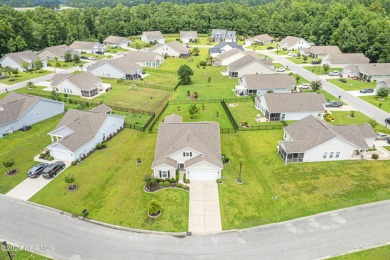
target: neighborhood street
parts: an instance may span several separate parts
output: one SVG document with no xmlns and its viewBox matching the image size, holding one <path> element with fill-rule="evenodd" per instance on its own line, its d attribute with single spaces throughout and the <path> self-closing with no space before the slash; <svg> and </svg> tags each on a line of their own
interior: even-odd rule
<svg viewBox="0 0 390 260">
<path fill-rule="evenodd" d="M 334 96 L 337 97 L 341 96 L 341 100 L 345 102 L 354 108 L 354 110 L 360 111 L 368 117 L 376 119 L 379 124 L 385 125 L 384 120 L 390 116 L 390 114 L 366 102 L 352 94 L 345 91 L 333 84 L 327 81 L 324 85 L 324 80 L 320 77 L 307 70 L 284 57 L 273 53 L 269 51 L 255 51 L 261 54 L 268 56 L 277 62 L 288 68 L 293 72 L 310 81 L 321 80 L 323 83 L 322 88 Z"/>
<path fill-rule="evenodd" d="M 286 222 L 267 225 L 259 227 L 208 236 L 177 237 L 166 235 L 136 233 L 109 228 L 83 221 L 65 214 L 50 210 L 44 209 L 30 203 L 13 200 L 0 195 L 0 238 L 21 245 L 32 245 L 45 246 L 54 249 L 39 253 L 58 259 L 130 259 L 176 259 L 181 258 L 206 259 L 318 259 L 390 243 L 390 200 L 321 214 Z"/>
</svg>

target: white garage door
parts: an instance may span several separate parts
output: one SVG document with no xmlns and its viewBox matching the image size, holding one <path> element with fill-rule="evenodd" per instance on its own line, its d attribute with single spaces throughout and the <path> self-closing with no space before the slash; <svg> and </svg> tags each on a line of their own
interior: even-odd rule
<svg viewBox="0 0 390 260">
<path fill-rule="evenodd" d="M 191 180 L 214 180 L 218 179 L 218 171 L 216 170 L 191 170 L 190 169 L 188 178 Z"/>
<path fill-rule="evenodd" d="M 73 159 L 71 155 L 71 154 L 65 152 L 57 151 L 51 151 L 51 154 L 55 159 L 60 160 L 69 161 L 69 162 L 73 161 Z"/>
</svg>

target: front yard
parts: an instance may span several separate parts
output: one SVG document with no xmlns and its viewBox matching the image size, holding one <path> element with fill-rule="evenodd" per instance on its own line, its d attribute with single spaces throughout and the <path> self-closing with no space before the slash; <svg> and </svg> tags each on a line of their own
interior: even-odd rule
<svg viewBox="0 0 390 260">
<path fill-rule="evenodd" d="M 375 89 L 376 85 L 376 82 L 365 82 L 358 80 L 343 78 L 345 79 L 341 79 L 346 81 L 346 83 L 341 82 L 339 78 L 335 79 L 329 79 L 328 81 L 333 84 L 341 88 L 346 91 L 360 90 L 366 88 L 371 88 Z"/>
<path fill-rule="evenodd" d="M 314 59 L 315 61 L 319 59 L 308 57 L 310 56 L 307 56 L 307 60 L 305 61 L 303 57 L 304 56 L 299 56 L 301 57 L 288 57 L 287 59 L 297 64 L 311 64 L 311 63 Z"/>
<path fill-rule="evenodd" d="M 47 133 L 53 130 L 63 115 L 62 114 L 52 118 L 48 119 L 32 126 L 32 129 L 26 132 L 20 131 L 16 131 L 11 135 L 7 135 L 0 139 L 0 143 L 1 147 L 0 152 L 0 193 L 6 193 L 27 178 L 27 171 L 37 163 L 33 161 L 34 156 L 38 155 L 43 147 L 45 147 L 51 143 L 51 140 Z M 10 159 L 14 159 L 15 163 L 12 168 L 16 168 L 20 171 L 15 176 L 6 176 L 5 174 L 7 170 L 3 165 L 3 161 Z"/>
<path fill-rule="evenodd" d="M 5 84 L 10 85 L 21 82 L 44 76 L 49 74 L 53 73 L 52 71 L 40 70 L 42 71 L 24 72 L 20 71 L 18 75 L 12 75 L 12 77 L 10 78 L 1 79 L 0 82 L 1 83 Z"/>
<path fill-rule="evenodd" d="M 336 71 L 340 71 L 340 72 L 344 69 L 340 68 L 329 68 L 328 72 L 326 74 L 323 68 L 323 66 L 319 65 L 316 66 L 304 66 L 303 68 L 317 75 L 325 75 L 330 73 L 331 72 Z"/>
<path fill-rule="evenodd" d="M 28 260 L 49 260 L 50 258 L 28 251 L 24 250 L 18 250 L 21 248 L 16 248 L 8 243 L 7 247 L 11 254 L 12 259 L 17 260 L 23 260 L 21 259 Z M 0 251 L 0 259 L 3 260 L 8 260 L 9 258 L 8 254 L 6 250 L 2 248 Z M 16 250 L 11 250 L 14 249 Z"/>
<path fill-rule="evenodd" d="M 49 60 L 48 62 L 48 66 L 61 69 L 72 68 L 72 67 L 81 66 L 87 62 L 85 62 L 81 61 L 77 63 L 75 62 L 67 62 L 61 61 L 55 62 L 55 60 Z"/>
<path fill-rule="evenodd" d="M 383 99 L 385 100 L 381 100 L 377 99 L 380 97 L 376 96 L 361 96 L 358 98 L 360 98 L 369 103 L 377 107 L 379 107 L 379 104 L 382 104 L 380 108 L 381 109 L 389 113 L 390 113 L 390 97 L 387 97 Z"/>
<path fill-rule="evenodd" d="M 141 229 L 161 231 L 187 231 L 188 227 L 189 195 L 187 191 L 175 189 L 168 189 L 153 193 L 147 193 L 143 192 L 144 182 L 144 177 L 152 173 L 151 166 L 154 154 L 156 135 L 125 129 L 107 143 L 108 149 L 95 152 L 79 165 L 70 167 L 32 198 L 31 201 L 42 204 L 76 214 L 81 215 L 84 208 L 89 211 L 89 218 L 118 225 Z M 162 215 L 153 221 L 147 215 L 147 203 L 154 198 L 162 205 Z M 67 174 L 73 174 L 79 187 L 75 192 L 67 192 L 64 179 Z M 142 159 L 143 164 L 135 165 L 138 157 Z"/>
<path fill-rule="evenodd" d="M 106 51 L 104 52 L 111 54 L 113 54 L 113 56 L 120 52 L 125 53 L 129 51 L 129 50 L 119 47 L 110 47 L 112 46 L 108 47 Z"/>
</svg>

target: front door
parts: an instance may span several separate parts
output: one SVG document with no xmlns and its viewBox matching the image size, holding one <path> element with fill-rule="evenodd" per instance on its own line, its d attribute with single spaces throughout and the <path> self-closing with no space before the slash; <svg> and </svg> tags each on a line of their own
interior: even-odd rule
<svg viewBox="0 0 390 260">
<path fill-rule="evenodd" d="M 179 169 L 184 169 L 184 163 L 179 163 L 178 166 Z"/>
</svg>

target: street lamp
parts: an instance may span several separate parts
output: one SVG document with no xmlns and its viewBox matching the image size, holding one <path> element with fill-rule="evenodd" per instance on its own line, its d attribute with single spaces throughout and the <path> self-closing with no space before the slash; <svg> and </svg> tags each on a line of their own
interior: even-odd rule
<svg viewBox="0 0 390 260">
<path fill-rule="evenodd" d="M 10 259 L 11 260 L 12 260 L 12 257 L 7 247 L 7 242 L 5 241 L 3 241 L 2 244 L 5 248 L 7 252 Z"/>
</svg>

